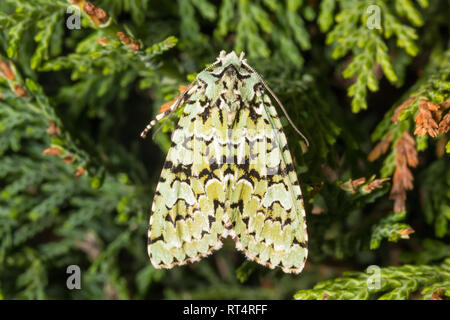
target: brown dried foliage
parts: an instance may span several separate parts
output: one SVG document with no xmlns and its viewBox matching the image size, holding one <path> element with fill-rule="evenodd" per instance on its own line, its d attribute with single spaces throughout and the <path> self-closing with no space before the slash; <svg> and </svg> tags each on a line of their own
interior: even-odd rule
<svg viewBox="0 0 450 320">
<path fill-rule="evenodd" d="M 44 155 L 61 155 L 62 153 L 61 149 L 56 147 L 50 147 L 46 149 L 41 153 Z"/>
<path fill-rule="evenodd" d="M 138 40 L 133 40 L 127 35 L 123 32 L 117 32 L 117 37 L 125 44 L 129 46 L 131 50 L 136 51 L 138 51 L 140 48 L 140 44 Z"/>
<path fill-rule="evenodd" d="M 441 297 L 443 297 L 445 293 L 444 289 L 441 288 L 434 290 L 430 298 L 430 300 L 443 300 L 443 298 Z"/>
<path fill-rule="evenodd" d="M 101 45 L 103 46 L 107 46 L 106 45 L 109 41 L 109 39 L 107 38 L 101 38 L 94 40 Z"/>
<path fill-rule="evenodd" d="M 85 168 L 83 167 L 79 167 L 74 171 L 74 175 L 77 177 L 78 177 L 82 176 L 85 172 Z"/>
<path fill-rule="evenodd" d="M 376 179 L 370 182 L 367 186 L 363 187 L 363 189 L 369 193 L 376 189 L 380 189 L 383 188 L 383 183 L 390 180 L 390 178 L 379 178 L 381 179 Z"/>
<path fill-rule="evenodd" d="M 121 41 L 127 45 L 129 45 L 131 43 L 131 39 L 123 32 L 117 32 L 117 36 Z"/>
<path fill-rule="evenodd" d="M 366 182 L 366 178 L 364 177 L 360 178 L 359 178 L 351 181 L 350 183 L 350 187 L 354 190 L 358 189 L 358 188 Z"/>
<path fill-rule="evenodd" d="M 374 148 L 369 154 L 367 159 L 371 162 L 372 162 L 376 160 L 382 155 L 386 153 L 389 147 L 392 140 L 392 136 L 389 134 L 387 134 Z"/>
<path fill-rule="evenodd" d="M 60 133 L 60 129 L 54 122 L 50 121 L 49 122 L 49 126 L 47 130 L 48 135 L 51 136 L 58 136 Z"/>
<path fill-rule="evenodd" d="M 0 60 L 0 76 L 1 76 L 8 80 L 13 80 L 15 77 L 14 73 L 10 65 L 6 62 L 2 60 Z"/>
<path fill-rule="evenodd" d="M 94 12 L 96 18 L 103 24 L 107 22 L 108 20 L 108 16 L 106 12 L 101 8 L 97 7 Z"/>
<path fill-rule="evenodd" d="M 439 105 L 445 110 L 449 108 L 450 108 L 450 99 L 448 99 L 446 100 Z"/>
<path fill-rule="evenodd" d="M 396 151 L 396 166 L 393 178 L 393 183 L 390 194 L 390 199 L 394 200 L 394 212 L 405 211 L 406 192 L 413 189 L 413 183 L 414 179 L 411 171 L 409 167 L 416 167 L 418 164 L 418 158 L 417 151 L 415 147 L 415 141 L 408 131 L 405 131 L 402 136 L 397 142 L 395 147 Z"/>
<path fill-rule="evenodd" d="M 419 111 L 415 118 L 416 128 L 414 134 L 418 135 L 422 137 L 428 133 L 433 138 L 437 136 L 439 127 L 438 123 L 441 117 L 441 112 L 439 106 L 422 98 L 421 97 L 419 104 Z"/>
<path fill-rule="evenodd" d="M 346 191 L 348 191 L 352 193 L 355 193 L 359 187 L 363 185 L 366 181 L 366 178 L 364 177 L 353 180 L 350 180 L 345 182 L 340 185 L 340 188 Z"/>
<path fill-rule="evenodd" d="M 15 92 L 17 96 L 22 97 L 27 97 L 28 95 L 26 91 L 23 87 L 18 84 L 17 84 L 15 85 L 14 86 L 14 92 Z"/>
<path fill-rule="evenodd" d="M 160 113 L 164 112 L 169 109 L 178 98 L 179 97 L 177 97 L 172 100 L 163 104 L 158 111 L 158 113 Z M 179 88 L 180 96 L 187 88 L 187 86 L 183 85 L 182 84 Z"/>
<path fill-rule="evenodd" d="M 108 20 L 108 16 L 106 12 L 101 8 L 97 7 L 92 3 L 88 1 L 87 0 L 84 4 L 83 8 L 82 8 L 86 14 L 90 16 L 91 20 L 97 25 L 103 24 L 107 22 Z"/>
<path fill-rule="evenodd" d="M 391 119 L 394 123 L 398 123 L 399 119 L 398 118 L 402 111 L 409 107 L 412 102 L 413 102 L 415 98 L 414 96 L 407 99 L 398 107 L 396 109 L 394 112 L 394 114 L 391 118 Z"/>
<path fill-rule="evenodd" d="M 73 156 L 74 155 L 70 154 L 66 156 L 62 159 L 64 163 L 68 164 L 72 164 L 73 160 Z"/>
<path fill-rule="evenodd" d="M 85 2 L 84 7 L 83 5 L 83 9 L 89 16 L 93 16 L 95 13 L 95 9 L 96 7 L 93 3 L 89 2 Z"/>
<path fill-rule="evenodd" d="M 140 44 L 138 40 L 134 40 L 129 46 L 132 51 L 138 51 L 140 48 Z"/>
<path fill-rule="evenodd" d="M 440 123 L 439 125 L 439 129 L 438 130 L 439 134 L 443 134 L 447 133 L 450 129 L 450 112 L 448 112 L 443 118 Z"/>
<path fill-rule="evenodd" d="M 409 235 L 415 232 L 415 230 L 411 228 L 406 228 L 399 231 L 399 233 L 401 238 L 404 239 L 409 239 L 410 237 Z"/>
</svg>

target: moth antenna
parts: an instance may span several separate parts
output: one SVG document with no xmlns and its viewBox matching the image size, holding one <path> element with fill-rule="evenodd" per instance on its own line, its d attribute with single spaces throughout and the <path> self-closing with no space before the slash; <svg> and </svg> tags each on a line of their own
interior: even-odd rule
<svg viewBox="0 0 450 320">
<path fill-rule="evenodd" d="M 141 137 L 145 139 L 149 131 L 161 120 L 166 117 L 168 117 L 167 118 L 164 123 L 166 123 L 169 118 L 170 120 L 170 116 L 178 109 L 179 105 L 179 103 L 186 93 L 192 86 L 195 81 L 194 79 L 194 82 L 190 84 L 186 90 L 182 93 L 170 108 L 170 109 L 164 112 L 157 115 L 154 120 L 150 121 L 150 122 L 141 133 Z M 157 131 L 161 130 L 159 128 Z"/>
<path fill-rule="evenodd" d="M 155 139 L 156 135 L 167 122 L 171 117 L 176 110 L 182 105 L 181 101 L 184 99 L 188 91 L 193 87 L 197 80 L 197 76 L 181 95 L 177 99 L 174 103 L 170 108 L 170 112 L 168 113 L 165 112 L 157 115 L 154 120 L 151 121 L 141 133 L 141 137 L 145 139 L 148 133 L 156 124 L 158 122 L 164 118 L 167 117 L 165 121 L 162 124 L 155 132 L 152 136 L 153 141 Z M 203 69 L 202 72 L 208 70 L 216 65 L 221 61 L 219 57 L 215 62 Z"/>
<path fill-rule="evenodd" d="M 257 75 L 261 82 L 271 95 L 276 101 L 282 110 L 286 117 L 289 123 L 298 134 L 303 138 L 306 143 L 307 147 L 310 145 L 308 140 L 295 125 L 289 116 L 282 103 L 281 102 L 262 77 L 258 72 L 256 72 L 244 59 L 243 63 L 244 65 Z"/>
<path fill-rule="evenodd" d="M 174 112 L 182 105 L 181 101 L 185 98 L 186 95 L 194 85 L 197 79 L 198 78 L 196 78 L 177 99 L 174 103 L 170 108 L 170 112 L 167 115 L 165 120 L 152 135 L 152 140 L 154 140 L 157 134 L 162 128 L 170 119 Z M 148 132 L 147 127 L 144 131 Z"/>
</svg>

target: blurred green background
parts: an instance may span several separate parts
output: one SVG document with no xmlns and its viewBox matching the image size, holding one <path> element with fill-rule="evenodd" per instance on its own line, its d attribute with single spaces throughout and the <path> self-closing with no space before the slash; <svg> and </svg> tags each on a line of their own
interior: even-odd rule
<svg viewBox="0 0 450 320">
<path fill-rule="evenodd" d="M 449 157 L 450 101 L 449 1 L 445 0 L 282 0 L 214 0 L 105 0 L 88 2 L 81 0 L 1 0 L 0 11 L 0 299 L 443 299 L 450 297 L 450 162 Z M 139 134 L 163 104 L 178 96 L 178 86 L 188 84 L 202 68 L 213 62 L 221 50 L 245 51 L 249 63 L 264 77 L 312 145 L 308 149 L 280 113 L 305 199 L 310 249 L 307 265 L 300 275 L 290 275 L 246 261 L 229 240 L 220 251 L 198 263 L 169 270 L 155 270 L 147 257 L 146 240 L 151 201 L 179 113 L 165 125 L 154 141 L 140 139 Z M 79 265 L 82 273 L 82 290 L 69 290 L 66 286 L 68 265 Z M 365 270 L 370 265 L 380 266 L 374 274 Z M 375 286 L 367 285 L 376 277 Z"/>
</svg>

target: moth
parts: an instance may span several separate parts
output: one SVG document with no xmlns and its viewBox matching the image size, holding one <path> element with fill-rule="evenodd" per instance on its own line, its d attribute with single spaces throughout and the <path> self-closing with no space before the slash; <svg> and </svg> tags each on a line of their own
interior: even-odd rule
<svg viewBox="0 0 450 320">
<path fill-rule="evenodd" d="M 231 237 L 235 242 L 237 249 L 243 251 L 248 259 L 273 269 L 277 266 L 287 273 L 301 273 L 309 252 L 307 248 L 308 239 L 302 194 L 282 126 L 271 97 L 279 104 L 292 126 L 296 129 L 281 103 L 260 75 L 247 63 L 243 53 L 238 57 L 234 51 L 228 54 L 223 50 L 215 62 L 198 74 L 196 78 L 178 98 L 169 109 L 157 115 L 140 135 L 144 138 L 154 125 L 165 118 L 169 118 L 179 107 L 185 107 L 171 138 L 171 145 L 154 196 L 148 233 L 148 253 L 154 268 L 171 268 L 175 266 L 195 262 L 221 248 L 224 239 Z"/>
</svg>

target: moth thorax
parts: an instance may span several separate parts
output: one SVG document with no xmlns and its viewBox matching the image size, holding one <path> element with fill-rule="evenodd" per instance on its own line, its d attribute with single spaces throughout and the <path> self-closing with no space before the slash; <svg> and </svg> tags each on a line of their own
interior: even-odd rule
<svg viewBox="0 0 450 320">
<path fill-rule="evenodd" d="M 237 73 L 234 67 L 231 67 L 227 69 L 222 78 L 223 81 L 228 92 L 226 93 L 231 94 L 233 93 L 233 89 L 237 88 L 238 80 L 239 80 L 236 75 Z"/>
<path fill-rule="evenodd" d="M 224 85 L 223 95 L 224 101 L 222 105 L 227 116 L 227 122 L 230 127 L 233 123 L 236 115 L 237 110 L 239 109 L 240 101 L 240 92 L 238 88 L 239 86 L 238 84 L 239 80 L 236 75 L 236 70 L 231 66 L 224 74 L 222 78 Z"/>
</svg>

